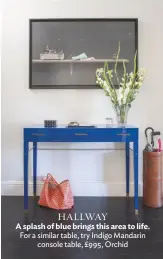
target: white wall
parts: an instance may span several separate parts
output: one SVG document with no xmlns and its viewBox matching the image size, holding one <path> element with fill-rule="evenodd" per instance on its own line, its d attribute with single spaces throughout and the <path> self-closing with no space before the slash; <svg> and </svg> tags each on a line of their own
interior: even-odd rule
<svg viewBox="0 0 163 259">
<path fill-rule="evenodd" d="M 147 77 L 143 87 L 130 112 L 128 120 L 129 124 L 137 125 L 140 129 L 140 177 L 142 172 L 141 163 L 142 151 L 144 144 L 144 127 L 151 125 L 158 130 L 162 130 L 163 126 L 162 114 L 163 106 L 162 100 L 163 92 L 162 74 L 163 68 L 162 56 L 163 36 L 162 24 L 163 0 L 103 0 L 99 1 L 91 0 L 83 0 L 79 1 L 71 0 L 4 0 L 2 47 L 2 192 L 8 194 L 13 193 L 18 194 L 22 194 L 23 175 L 23 137 L 22 133 L 23 127 L 35 124 L 41 124 L 45 118 L 53 119 L 57 119 L 60 124 L 68 123 L 69 121 L 76 120 L 82 123 L 105 123 L 105 117 L 113 117 L 115 122 L 115 115 L 110 103 L 102 90 L 28 90 L 28 81 L 29 18 L 54 18 L 58 17 L 65 18 L 139 18 L 139 65 L 147 69 Z M 51 172 L 60 180 L 68 177 L 71 181 L 73 189 L 75 195 L 125 195 L 125 184 L 124 151 L 118 151 L 111 152 L 99 151 L 64 151 L 63 153 L 54 151 L 40 151 L 38 169 L 39 175 L 46 175 L 47 172 Z M 61 147 L 75 147 L 69 144 L 64 145 L 62 143 Z M 89 147 L 91 145 L 80 145 L 77 147 Z M 96 147 L 95 143 L 91 147 Z M 99 147 L 104 147 L 100 143 Z"/>
</svg>

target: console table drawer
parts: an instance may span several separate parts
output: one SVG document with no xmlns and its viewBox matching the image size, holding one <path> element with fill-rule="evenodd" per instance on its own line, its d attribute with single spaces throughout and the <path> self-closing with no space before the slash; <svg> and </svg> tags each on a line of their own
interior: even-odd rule
<svg viewBox="0 0 163 259">
<path fill-rule="evenodd" d="M 106 129 L 100 129 L 96 130 L 95 129 L 91 130 L 86 130 L 84 131 L 80 130 L 72 132 L 69 137 L 70 137 L 73 142 L 77 141 L 78 142 L 126 142 L 133 141 L 133 140 L 135 137 L 135 132 L 133 131 L 125 131 L 121 129 L 114 130 Z"/>
<path fill-rule="evenodd" d="M 69 137 L 68 139 L 68 134 L 65 133 L 67 132 L 61 132 L 54 130 L 48 129 L 44 129 L 41 131 L 42 130 L 35 132 L 30 132 L 28 133 L 29 143 L 30 141 L 33 142 L 61 142 L 68 141 Z"/>
</svg>

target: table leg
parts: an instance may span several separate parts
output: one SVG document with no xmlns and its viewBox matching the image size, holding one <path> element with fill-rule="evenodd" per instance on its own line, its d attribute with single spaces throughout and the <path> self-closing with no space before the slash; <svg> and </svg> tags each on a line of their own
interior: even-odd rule
<svg viewBox="0 0 163 259">
<path fill-rule="evenodd" d="M 130 153 L 129 146 L 129 142 L 126 142 L 126 196 L 128 199 L 129 195 L 129 191 L 130 177 L 130 170 L 129 172 L 130 166 Z"/>
<path fill-rule="evenodd" d="M 134 143 L 134 202 L 135 214 L 138 214 L 138 208 L 139 210 L 138 203 L 138 141 L 137 141 L 135 142 Z"/>
<path fill-rule="evenodd" d="M 37 190 L 36 191 L 36 186 L 37 172 L 37 144 L 35 141 L 33 144 L 33 196 L 36 196 Z"/>
<path fill-rule="evenodd" d="M 29 143 L 25 141 L 24 142 L 24 210 L 28 210 L 28 147 Z"/>
</svg>

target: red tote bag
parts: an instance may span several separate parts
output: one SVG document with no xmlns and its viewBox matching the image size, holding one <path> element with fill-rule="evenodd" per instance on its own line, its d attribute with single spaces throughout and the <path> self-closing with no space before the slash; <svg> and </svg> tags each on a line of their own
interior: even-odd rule
<svg viewBox="0 0 163 259">
<path fill-rule="evenodd" d="M 40 195 L 40 198 L 38 202 L 39 205 L 42 206 L 50 208 L 59 210 L 68 209 L 72 208 L 74 205 L 74 200 L 71 189 L 69 180 L 66 180 L 60 183 L 57 182 L 51 174 L 48 174 L 44 181 L 44 185 Z"/>
</svg>

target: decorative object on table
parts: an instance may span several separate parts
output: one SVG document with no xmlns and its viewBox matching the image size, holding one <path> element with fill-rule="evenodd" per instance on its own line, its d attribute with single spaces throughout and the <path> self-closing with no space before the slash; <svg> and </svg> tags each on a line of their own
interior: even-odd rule
<svg viewBox="0 0 163 259">
<path fill-rule="evenodd" d="M 49 127 L 53 128 L 56 127 L 57 123 L 57 121 L 55 120 L 44 120 L 44 127 L 50 128 Z"/>
<path fill-rule="evenodd" d="M 77 122 L 71 122 L 68 124 L 68 128 L 74 127 L 85 128 L 94 128 L 97 126 L 93 125 L 85 124 L 80 124 Z"/>
<path fill-rule="evenodd" d="M 113 119 L 111 118 L 106 118 L 106 125 L 107 127 L 111 127 L 113 124 Z"/>
<path fill-rule="evenodd" d="M 40 55 L 40 59 L 43 60 L 63 60 L 64 58 L 64 53 L 62 49 L 60 52 L 55 51 L 57 50 L 55 49 L 50 49 L 48 45 L 46 45 L 44 49 L 44 53 L 41 53 Z"/>
<path fill-rule="evenodd" d="M 48 174 L 44 181 L 44 183 L 40 196 L 38 203 L 41 206 L 59 210 L 60 209 L 71 209 L 74 205 L 74 200 L 70 184 L 69 180 L 64 180 L 63 182 L 59 183 L 57 182 L 51 174 Z"/>
<path fill-rule="evenodd" d="M 75 127 L 79 126 L 79 123 L 75 121 L 71 122 L 68 124 L 68 127 L 74 127 L 75 125 Z"/>
<path fill-rule="evenodd" d="M 117 68 L 120 52 L 120 44 L 119 42 L 118 50 L 115 62 L 114 69 L 109 69 L 109 66 L 107 62 L 105 63 L 104 68 L 97 69 L 96 72 L 96 82 L 105 92 L 106 96 L 109 96 L 115 110 L 117 116 L 117 120 L 119 125 L 125 125 L 127 121 L 127 118 L 128 112 L 131 106 L 131 103 L 134 101 L 139 90 L 142 85 L 143 81 L 144 81 L 145 69 L 138 69 L 137 66 L 137 53 L 135 53 L 134 62 L 134 67 L 133 72 L 127 73 L 125 62 L 123 62 L 123 74 L 121 78 L 119 78 Z M 113 78 L 115 78 L 118 84 L 118 88 L 116 88 L 113 82 Z"/>
</svg>

